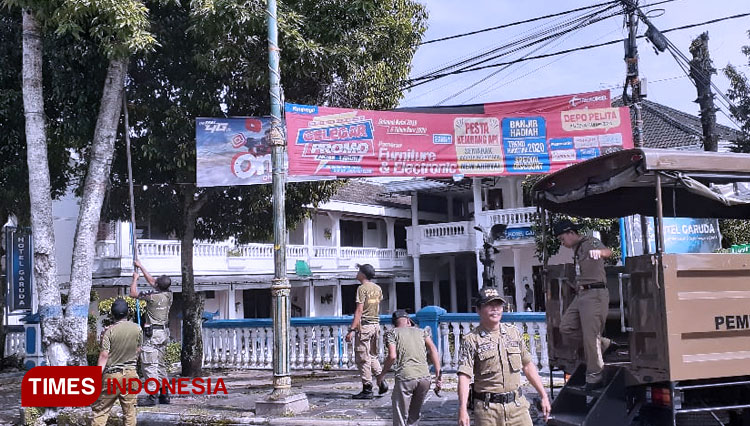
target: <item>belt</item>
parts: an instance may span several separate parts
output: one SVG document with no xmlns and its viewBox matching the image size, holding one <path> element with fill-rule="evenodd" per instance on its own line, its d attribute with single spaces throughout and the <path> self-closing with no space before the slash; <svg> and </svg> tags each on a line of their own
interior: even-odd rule
<svg viewBox="0 0 750 426">
<path fill-rule="evenodd" d="M 474 394 L 474 400 L 484 401 L 486 403 L 490 402 L 495 403 L 500 403 L 504 404 L 514 402 L 516 399 L 516 391 L 509 391 L 511 392 L 499 393 L 483 392 L 479 392 Z"/>
<path fill-rule="evenodd" d="M 600 283 L 596 283 L 594 284 L 583 284 L 578 286 L 579 291 L 580 290 L 597 289 L 602 289 L 608 287 L 604 284 Z"/>
<path fill-rule="evenodd" d="M 104 374 L 109 374 L 122 373 L 128 370 L 134 370 L 137 368 L 135 367 L 109 367 L 104 370 Z"/>
<path fill-rule="evenodd" d="M 165 325 L 161 325 L 153 324 L 150 326 L 154 329 L 166 329 L 166 327 Z"/>
</svg>

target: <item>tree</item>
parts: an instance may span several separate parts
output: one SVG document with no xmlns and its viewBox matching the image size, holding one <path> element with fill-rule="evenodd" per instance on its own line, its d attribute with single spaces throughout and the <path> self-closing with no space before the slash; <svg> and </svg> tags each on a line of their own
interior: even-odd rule
<svg viewBox="0 0 750 426">
<path fill-rule="evenodd" d="M 193 239 L 222 240 L 232 235 L 240 242 L 267 240 L 272 234 L 271 186 L 267 185 L 224 188 L 198 188 L 195 184 L 195 116 L 265 115 L 270 111 L 264 2 L 204 1 L 193 5 L 165 4 L 151 9 L 155 35 L 160 44 L 154 53 L 131 65 L 128 92 L 134 162 L 134 180 L 148 189 L 136 193 L 138 215 L 181 239 L 183 318 L 183 345 L 181 360 L 184 375 L 199 376 L 202 359 L 201 318 L 203 301 L 196 292 L 193 274 Z M 412 0 L 326 1 L 298 0 L 281 3 L 279 13 L 282 83 L 288 100 L 299 103 L 336 105 L 367 108 L 389 108 L 395 106 L 400 95 L 397 83 L 408 77 L 411 58 L 424 30 L 425 8 Z M 288 184 L 286 194 L 287 223 L 292 226 L 304 217 L 307 205 L 314 205 L 329 198 L 338 186 L 336 182 Z M 111 218 L 127 218 L 127 179 L 122 155 L 117 155 L 108 212 Z"/>
<path fill-rule="evenodd" d="M 740 133 L 732 148 L 733 152 L 739 152 L 750 153 L 750 84 L 747 77 L 737 68 L 730 64 L 725 68 L 724 73 L 730 81 L 730 88 L 726 94 L 732 101 L 734 105 L 730 107 L 730 113 L 740 126 Z M 744 46 L 741 51 L 750 59 L 750 46 Z M 750 30 L 747 35 L 750 36 Z"/>
<path fill-rule="evenodd" d="M 119 118 L 124 77 L 130 52 L 146 49 L 154 40 L 145 29 L 148 25 L 145 6 L 136 0 L 124 1 L 105 0 L 90 2 L 63 1 L 55 2 L 38 1 L 20 2 L 8 0 L 8 4 L 23 7 L 23 59 L 22 64 L 27 160 L 29 167 L 29 193 L 32 231 L 35 239 L 34 249 L 35 281 L 37 286 L 43 341 L 50 365 L 81 364 L 85 361 L 85 347 L 95 232 L 99 219 L 106 181 L 109 175 L 116 131 Z M 88 167 L 81 195 L 82 199 L 74 243 L 70 290 L 66 305 L 62 307 L 54 249 L 54 232 L 52 224 L 51 189 L 47 150 L 47 131 L 44 106 L 42 65 L 43 61 L 42 46 L 44 28 L 55 29 L 57 33 L 77 36 L 88 34 L 95 40 L 109 63 L 102 93 L 91 149 L 87 151 Z"/>
</svg>

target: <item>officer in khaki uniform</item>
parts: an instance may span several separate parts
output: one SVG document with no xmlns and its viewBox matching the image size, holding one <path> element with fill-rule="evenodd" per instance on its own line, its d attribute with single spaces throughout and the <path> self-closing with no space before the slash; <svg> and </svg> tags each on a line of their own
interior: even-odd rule
<svg viewBox="0 0 750 426">
<path fill-rule="evenodd" d="M 166 348 L 170 335 L 168 327 L 169 312 L 173 299 L 173 294 L 169 289 L 172 280 L 164 274 L 157 279 L 152 277 L 139 261 L 135 261 L 135 266 L 141 269 L 147 281 L 155 290 L 138 293 L 137 287 L 138 273 L 134 273 L 130 289 L 130 296 L 146 301 L 145 313 L 143 318 L 145 339 L 142 350 L 141 357 L 143 372 L 145 376 L 144 380 L 151 378 L 157 379 L 161 385 L 163 379 L 168 380 L 165 360 Z M 158 402 L 162 404 L 170 404 L 168 391 L 165 386 L 161 386 Z M 150 395 L 139 405 L 150 406 L 157 404 L 156 395 Z"/>
<path fill-rule="evenodd" d="M 467 406 L 469 395 L 470 380 L 474 379 L 473 401 L 475 424 L 479 426 L 533 426 L 529 411 L 529 403 L 521 393 L 520 387 L 522 370 L 530 384 L 537 390 L 541 398 L 542 412 L 546 420 L 550 410 L 550 403 L 538 372 L 519 330 L 514 326 L 500 323 L 505 302 L 495 287 L 483 287 L 476 302 L 481 324 L 463 338 L 460 351 L 458 372 L 459 426 L 466 426 L 470 424 Z"/>
<path fill-rule="evenodd" d="M 363 384 L 363 390 L 358 394 L 352 395 L 353 399 L 373 399 L 372 379 L 381 373 L 382 369 L 378 359 L 378 341 L 380 337 L 380 330 L 379 307 L 383 297 L 381 288 L 371 280 L 375 277 L 375 268 L 369 264 L 358 265 L 358 272 L 356 278 L 362 284 L 357 288 L 356 297 L 356 307 L 351 326 L 345 338 L 347 342 L 351 341 L 352 335 L 355 334 L 355 362 L 358 368 Z M 379 386 L 379 394 L 384 394 L 389 389 L 387 384 L 384 380 Z"/>
<path fill-rule="evenodd" d="M 435 369 L 436 383 L 435 391 L 437 394 L 442 386 L 439 355 L 428 329 L 416 328 L 405 310 L 397 310 L 392 315 L 392 322 L 394 328 L 386 332 L 384 338 L 388 352 L 381 374 L 377 376 L 378 385 L 384 381 L 385 374 L 394 366 L 395 374 L 395 384 L 392 394 L 393 426 L 417 426 L 421 417 L 421 409 L 430 388 L 431 379 L 427 357 L 427 353 Z"/>
<path fill-rule="evenodd" d="M 611 257 L 612 251 L 596 238 L 578 235 L 579 226 L 566 219 L 554 224 L 554 233 L 563 246 L 574 249 L 575 285 L 577 294 L 561 318 L 560 329 L 563 338 L 575 345 L 582 344 L 586 368 L 586 389 L 596 389 L 603 385 L 601 374 L 603 367 L 603 355 L 616 349 L 618 345 L 602 336 L 609 307 L 609 292 L 606 285 L 606 275 L 603 259 Z"/>
<path fill-rule="evenodd" d="M 136 426 L 136 393 L 129 393 L 121 394 L 118 387 L 114 387 L 114 393 L 107 393 L 107 380 L 115 380 L 121 383 L 132 378 L 138 378 L 136 370 L 137 357 L 142 343 L 142 333 L 137 324 L 127 320 L 128 304 L 124 299 L 119 298 L 114 301 L 110 311 L 117 322 L 105 330 L 101 339 L 101 349 L 97 366 L 103 367 L 103 378 L 102 391 L 98 400 L 92 405 L 93 417 L 93 426 L 103 426 L 107 424 L 111 408 L 115 401 L 119 400 L 125 420 L 125 426 Z"/>
</svg>

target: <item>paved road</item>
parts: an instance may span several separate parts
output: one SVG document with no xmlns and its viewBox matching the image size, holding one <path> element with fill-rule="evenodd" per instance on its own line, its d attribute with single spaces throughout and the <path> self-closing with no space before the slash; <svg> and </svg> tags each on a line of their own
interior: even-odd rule
<svg viewBox="0 0 750 426">
<path fill-rule="evenodd" d="M 391 425 L 391 407 L 390 392 L 383 396 L 367 401 L 351 400 L 351 395 L 360 391 L 361 386 L 355 372 L 323 372 L 302 375 L 295 373 L 293 380 L 294 390 L 306 392 L 311 410 L 296 416 L 282 416 L 275 418 L 256 417 L 254 413 L 255 401 L 268 395 L 271 390 L 271 373 L 267 371 L 243 371 L 213 372 L 212 377 L 214 381 L 220 377 L 224 380 L 229 394 L 177 396 L 172 399 L 172 404 L 153 407 L 138 408 L 138 424 L 159 425 L 188 424 L 264 424 L 287 425 L 379 425 Z M 456 375 L 446 375 L 446 387 L 439 398 L 431 391 L 423 408 L 423 425 L 455 425 L 457 409 Z M 10 379 L 0 387 L 0 424 L 20 424 L 20 375 L 14 382 Z M 524 391 L 529 399 L 535 399 L 536 395 L 530 386 L 526 386 Z M 120 411 L 117 405 L 112 412 L 118 418 Z M 542 420 L 536 419 L 535 424 L 544 424 Z M 394 384 L 391 376 L 388 383 Z"/>
</svg>

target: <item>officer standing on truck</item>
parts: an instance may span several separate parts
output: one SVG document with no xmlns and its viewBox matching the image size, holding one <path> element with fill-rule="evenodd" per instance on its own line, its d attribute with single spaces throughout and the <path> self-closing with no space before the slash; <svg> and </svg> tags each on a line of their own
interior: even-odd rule
<svg viewBox="0 0 750 426">
<path fill-rule="evenodd" d="M 612 256 L 612 251 L 596 238 L 578 234 L 580 227 L 569 220 L 563 219 L 554 225 L 554 234 L 563 246 L 574 250 L 575 283 L 576 296 L 561 318 L 560 329 L 563 339 L 575 345 L 582 343 L 586 368 L 586 390 L 598 389 L 605 384 L 601 374 L 603 367 L 603 355 L 617 349 L 617 344 L 602 336 L 606 321 L 609 305 L 609 292 L 606 285 L 606 274 L 603 260 Z"/>
<path fill-rule="evenodd" d="M 108 381 L 127 382 L 138 377 L 136 370 L 137 357 L 142 343 L 142 333 L 138 325 L 128 320 L 127 316 L 129 308 L 127 303 L 123 298 L 118 298 L 112 303 L 111 314 L 116 322 L 105 330 L 102 335 L 98 366 L 103 369 L 103 388 L 99 398 L 92 406 L 93 416 L 92 426 L 103 426 L 107 424 L 111 408 L 118 399 L 122 409 L 125 426 L 136 426 L 136 393 L 122 392 L 116 385 L 110 394 L 107 388 Z"/>
<path fill-rule="evenodd" d="M 141 355 L 142 368 L 145 376 L 144 381 L 150 378 L 154 378 L 158 380 L 161 392 L 158 398 L 158 404 L 170 404 L 169 391 L 161 384 L 168 379 L 165 359 L 166 349 L 170 336 L 168 326 L 169 313 L 173 298 L 173 294 L 169 289 L 171 285 L 171 278 L 163 274 L 155 280 L 147 271 L 140 262 L 136 261 L 134 265 L 141 270 L 148 283 L 155 289 L 144 292 L 138 292 L 137 287 L 138 274 L 134 273 L 130 289 L 130 296 L 142 300 L 146 301 L 145 314 L 143 320 L 143 326 L 145 339 Z M 138 405 L 151 406 L 156 405 L 157 399 L 155 394 L 150 394 L 143 403 Z"/>
<path fill-rule="evenodd" d="M 481 324 L 464 337 L 461 345 L 458 370 L 458 397 L 459 403 L 458 426 L 470 426 L 468 411 L 470 381 L 474 377 L 473 401 L 475 422 L 476 426 L 532 426 L 532 421 L 529 412 L 529 402 L 521 395 L 521 370 L 541 398 L 541 412 L 547 420 L 550 410 L 550 403 L 538 372 L 519 330 L 514 326 L 500 322 L 506 302 L 494 287 L 483 287 L 476 302 Z"/>
</svg>

